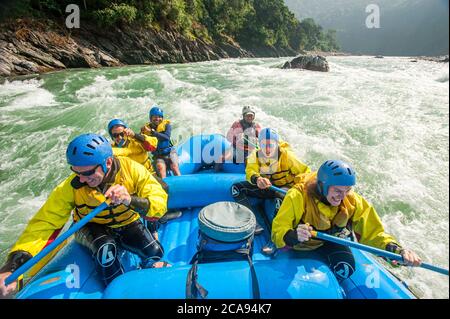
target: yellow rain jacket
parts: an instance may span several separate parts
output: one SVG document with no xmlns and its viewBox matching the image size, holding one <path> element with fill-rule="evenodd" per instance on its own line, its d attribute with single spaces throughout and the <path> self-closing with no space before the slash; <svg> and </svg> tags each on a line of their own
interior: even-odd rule
<svg viewBox="0 0 450 319">
<path fill-rule="evenodd" d="M 156 132 L 160 133 L 165 131 L 166 129 L 166 125 L 170 124 L 170 120 L 165 119 L 164 118 L 158 126 L 157 125 Z M 150 122 L 148 122 L 144 125 L 148 128 L 151 128 Z M 143 131 L 142 134 L 144 134 Z"/>
<path fill-rule="evenodd" d="M 10 253 L 21 250 L 28 252 L 34 256 L 53 240 L 56 235 L 69 219 L 72 211 L 75 221 L 88 214 L 106 199 L 98 190 L 85 185 L 79 188 L 74 188 L 72 181 L 77 175 L 72 174 L 54 189 L 45 203 L 31 220 L 18 240 L 12 248 Z M 121 184 L 127 188 L 129 194 L 148 199 L 150 204 L 146 216 L 152 218 L 161 218 L 167 210 L 167 195 L 160 185 L 151 174 L 143 166 L 128 158 L 118 158 L 120 165 L 113 184 Z M 122 204 L 103 211 L 90 221 L 114 228 L 127 225 L 140 218 L 139 214 L 127 206 Z"/>
<path fill-rule="evenodd" d="M 316 181 L 316 172 L 297 176 L 295 180 L 296 184 L 288 191 L 278 212 L 273 221 L 272 228 L 272 240 L 278 248 L 284 247 L 286 244 L 283 239 L 285 235 L 289 230 L 294 229 L 300 224 L 304 224 L 309 223 L 315 230 L 322 231 L 329 231 L 333 226 L 344 227 L 350 222 L 357 238 L 360 243 L 376 247 L 381 249 L 385 249 L 387 244 L 394 243 L 400 246 L 393 237 L 385 233 L 380 219 L 374 208 L 361 196 L 354 192 L 349 193 L 338 207 L 326 205 L 314 196 L 309 195 L 309 190 Z M 295 245 L 293 249 L 302 250 L 313 250 L 323 245 L 323 241 L 311 239 L 309 241 Z"/>
<path fill-rule="evenodd" d="M 115 143 L 111 143 L 114 155 L 118 157 L 128 157 L 144 166 L 146 168 L 151 172 L 154 173 L 153 167 L 149 158 L 148 153 L 155 150 L 157 146 L 158 141 L 156 137 L 146 136 L 148 135 L 143 135 L 145 139 L 145 142 L 141 142 L 134 138 L 128 138 L 128 143 L 123 147 L 118 147 Z"/>
<path fill-rule="evenodd" d="M 170 121 L 166 119 L 164 119 L 157 127 L 155 131 L 158 133 L 166 132 L 164 134 L 168 136 L 168 139 L 164 138 L 157 137 L 158 141 L 157 148 L 153 153 L 153 155 L 163 155 L 165 156 L 169 154 L 172 148 L 172 143 L 170 137 L 171 133 L 171 129 L 168 133 L 167 131 L 167 127 L 170 123 Z M 151 123 L 147 122 L 144 127 L 151 129 Z M 142 129 L 141 130 L 141 134 L 145 135 L 149 134 Z"/>
<path fill-rule="evenodd" d="M 247 159 L 246 172 L 246 178 L 250 183 L 252 176 L 262 177 L 270 179 L 272 184 L 278 187 L 292 187 L 294 183 L 294 178 L 299 174 L 311 172 L 310 168 L 299 160 L 297 158 L 290 148 L 288 143 L 284 142 L 279 142 L 279 157 L 277 161 L 265 162 L 263 157 L 259 156 L 257 150 L 254 150 Z"/>
</svg>

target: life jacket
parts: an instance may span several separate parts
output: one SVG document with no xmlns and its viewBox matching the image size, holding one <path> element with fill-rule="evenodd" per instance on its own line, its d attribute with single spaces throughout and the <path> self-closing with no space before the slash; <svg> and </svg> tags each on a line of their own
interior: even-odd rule
<svg viewBox="0 0 450 319">
<path fill-rule="evenodd" d="M 80 183 L 78 177 L 75 177 L 71 183 L 74 188 L 74 200 L 75 206 L 73 218 L 77 221 L 89 214 L 94 209 L 102 203 L 105 199 L 104 195 L 96 188 L 92 188 L 85 184 Z M 127 225 L 139 219 L 140 215 L 135 211 L 128 207 L 122 204 L 115 206 L 111 206 L 101 212 L 90 221 L 92 222 L 115 228 Z M 132 186 L 131 165 L 132 161 L 118 158 L 118 162 L 120 166 L 114 178 L 114 182 L 110 183 L 109 187 L 116 184 L 121 184 L 133 195 L 131 192 L 133 188 Z"/>
<path fill-rule="evenodd" d="M 158 142 L 156 150 L 151 154 L 156 155 L 167 155 L 171 152 L 173 144 L 169 136 L 169 140 L 162 140 L 158 137 Z M 166 130 L 166 126 L 171 123 L 170 122 L 169 120 L 165 119 L 163 119 L 163 120 L 155 129 L 153 124 L 151 123 L 147 123 L 146 126 L 150 128 L 154 128 L 158 133 L 164 133 Z"/>
<path fill-rule="evenodd" d="M 346 196 L 338 207 L 335 207 L 322 203 L 317 196 L 315 189 L 317 172 L 301 174 L 295 178 L 295 185 L 292 187 L 298 190 L 303 198 L 304 206 L 304 212 L 299 224 L 305 224 L 307 223 L 316 230 L 330 233 L 348 226 L 351 219 L 356 209 L 356 201 L 354 193 L 352 191 Z M 293 249 L 300 250 L 310 250 L 315 249 L 323 245 L 323 241 L 314 239 L 310 239 L 309 241 L 295 245 Z"/>
<path fill-rule="evenodd" d="M 268 178 L 272 184 L 278 187 L 293 187 L 295 175 L 291 174 L 291 168 L 289 164 L 287 148 L 290 146 L 287 143 L 283 142 L 279 144 L 278 155 L 276 159 L 266 159 L 262 156 L 259 155 L 259 151 L 256 152 L 256 157 L 259 163 L 259 170 L 261 177 Z"/>
<path fill-rule="evenodd" d="M 129 138 L 123 147 L 118 147 L 113 141 L 111 144 L 113 150 L 113 154 L 118 157 L 122 156 L 123 157 L 128 157 L 133 160 L 139 163 L 152 173 L 154 172 L 148 153 L 143 147 L 140 142 L 133 138 Z M 146 139 L 152 138 L 144 135 Z"/>
</svg>

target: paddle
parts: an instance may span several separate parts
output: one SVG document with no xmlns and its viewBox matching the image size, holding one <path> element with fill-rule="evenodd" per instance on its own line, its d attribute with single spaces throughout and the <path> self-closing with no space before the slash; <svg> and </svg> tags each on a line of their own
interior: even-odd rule
<svg viewBox="0 0 450 319">
<path fill-rule="evenodd" d="M 374 254 L 391 259 L 392 260 L 403 261 L 403 257 L 399 254 L 397 254 L 380 249 L 366 245 L 344 239 L 340 238 L 320 232 L 316 231 L 311 231 L 311 234 L 316 238 L 355 248 Z M 426 263 L 422 262 L 420 267 L 434 271 L 449 276 L 449 270 Z"/>
<path fill-rule="evenodd" d="M 258 147 L 260 146 L 256 144 L 251 141 L 244 135 L 243 136 L 243 140 L 244 140 L 246 141 L 254 147 L 255 147 L 256 151 L 257 150 L 261 149 Z"/>
<path fill-rule="evenodd" d="M 387 251 L 366 245 L 333 236 L 317 231 L 311 231 L 312 236 L 316 238 L 332 242 L 346 246 L 355 248 L 378 255 L 382 257 L 388 258 L 392 260 L 403 261 L 403 257 L 399 254 L 392 253 Z M 434 271 L 449 276 L 449 270 L 436 266 L 426 263 L 422 262 L 420 267 Z M 285 194 L 288 192 L 278 187 L 272 186 L 270 188 L 281 193 Z"/>
<path fill-rule="evenodd" d="M 105 201 L 91 212 L 79 221 L 77 222 L 70 228 L 60 236 L 55 239 L 52 243 L 47 246 L 36 255 L 21 266 L 5 280 L 5 286 L 10 284 L 36 264 L 44 257 L 73 234 L 80 229 L 91 220 L 100 212 L 105 209 L 110 205 Z"/>
<path fill-rule="evenodd" d="M 287 192 L 287 190 L 282 189 L 278 187 L 271 185 L 269 188 L 275 191 L 279 192 L 283 194 L 286 194 Z"/>
</svg>

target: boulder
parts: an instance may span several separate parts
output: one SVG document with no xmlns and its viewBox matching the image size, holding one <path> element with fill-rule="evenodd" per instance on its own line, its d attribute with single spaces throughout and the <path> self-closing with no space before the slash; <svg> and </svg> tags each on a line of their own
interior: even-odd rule
<svg viewBox="0 0 450 319">
<path fill-rule="evenodd" d="M 314 71 L 329 72 L 329 66 L 327 61 L 324 57 L 319 55 L 315 56 L 311 55 L 301 55 L 296 57 L 292 60 L 285 63 L 282 67 L 284 69 L 294 68 L 303 69 Z"/>
</svg>

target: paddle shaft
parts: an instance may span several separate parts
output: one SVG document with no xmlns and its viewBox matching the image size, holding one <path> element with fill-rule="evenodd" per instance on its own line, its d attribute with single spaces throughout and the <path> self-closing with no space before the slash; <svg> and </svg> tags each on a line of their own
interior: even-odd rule
<svg viewBox="0 0 450 319">
<path fill-rule="evenodd" d="M 379 256 L 388 258 L 392 260 L 403 261 L 403 257 L 399 254 L 397 254 L 380 249 L 355 242 L 344 239 L 334 236 L 326 234 L 322 232 L 315 231 L 311 231 L 311 234 L 316 238 L 332 242 L 346 246 L 356 248 Z M 421 262 L 420 267 L 427 269 L 432 270 L 445 275 L 449 275 L 449 270 L 426 263 Z"/>
<path fill-rule="evenodd" d="M 355 242 L 346 240 L 320 232 L 312 231 L 312 235 L 316 238 L 329 241 L 340 244 L 346 246 L 352 247 L 375 254 L 384 257 L 394 260 L 403 261 L 403 257 L 401 255 L 393 253 L 380 249 Z M 445 275 L 449 275 L 449 270 L 430 264 L 422 262 L 420 267 L 434 271 Z M 271 186 L 270 188 L 275 191 L 277 191 L 285 194 L 288 192 L 284 190 L 275 186 Z"/>
<path fill-rule="evenodd" d="M 5 285 L 9 285 L 16 280 L 23 274 L 40 261 L 44 257 L 73 234 L 80 229 L 91 220 L 100 212 L 108 207 L 108 203 L 104 202 L 87 215 L 79 221 L 77 222 L 70 228 L 60 236 L 55 239 L 52 243 L 47 246 L 42 250 L 35 256 L 29 260 L 12 273 L 5 281 Z"/>
<path fill-rule="evenodd" d="M 256 144 L 251 141 L 244 135 L 243 136 L 243 140 L 244 140 L 246 141 L 257 149 L 259 149 L 259 145 Z"/>
<path fill-rule="evenodd" d="M 271 185 L 273 186 L 268 187 L 271 189 L 275 191 L 279 192 L 283 194 L 286 194 L 287 192 L 287 190 L 282 189 L 278 187 Z"/>
</svg>

